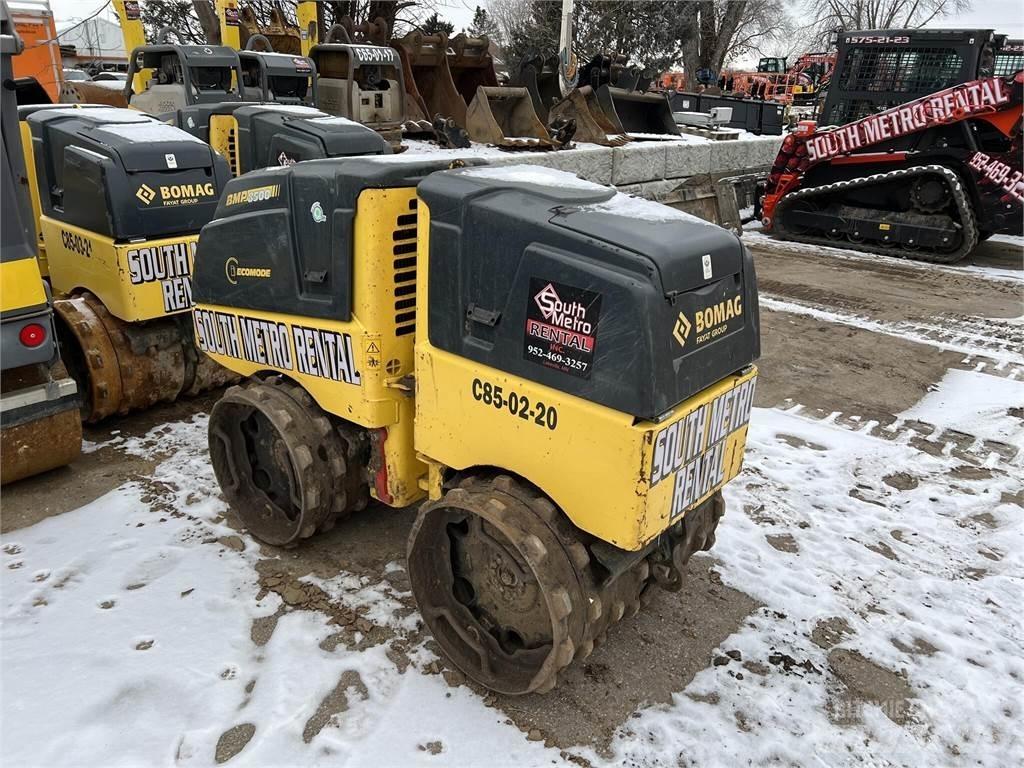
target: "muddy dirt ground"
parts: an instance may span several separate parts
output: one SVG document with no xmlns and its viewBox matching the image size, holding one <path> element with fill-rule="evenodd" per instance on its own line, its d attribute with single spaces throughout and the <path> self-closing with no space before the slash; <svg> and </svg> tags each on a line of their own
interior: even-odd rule
<svg viewBox="0 0 1024 768">
<path fill-rule="evenodd" d="M 1021 315 L 1022 293 L 1020 246 L 996 242 L 984 244 L 973 258 L 961 265 L 932 267 L 900 260 L 796 248 L 755 235 L 747 241 L 755 256 L 760 282 L 763 350 L 757 405 L 767 407 L 802 406 L 807 413 L 849 415 L 889 423 L 928 392 L 950 369 L 981 370 L 1002 376 L 1021 376 L 1022 326 L 1011 321 Z M 713 650 L 761 609 L 756 600 L 720 583 L 713 553 L 693 560 L 687 585 L 680 595 L 662 594 L 634 620 L 622 623 L 586 663 L 575 665 L 554 694 L 513 699 L 487 695 L 486 700 L 533 738 L 561 748 L 591 744 L 600 754 L 612 735 L 643 704 L 667 702 L 704 668 L 721 662 Z M 328 579 L 343 570 L 378 581 L 404 579 L 404 572 L 384 573 L 383 564 L 404 559 L 405 541 L 413 515 L 373 505 L 345 524 L 299 549 L 286 552 L 266 548 L 260 583 L 281 595 L 289 609 L 338 611 L 343 643 L 346 625 L 358 620 L 295 580 L 308 574 Z M 134 458 L 103 444 L 119 436 L 141 435 L 157 424 L 209 409 L 216 395 L 158 408 L 85 431 L 89 449 L 76 464 L 3 490 L 2 530 L 6 533 L 82 506 L 128 480 L 150 480 L 156 461 Z M 836 651 L 828 658 L 832 672 L 854 699 L 890 699 L 903 695 L 904 679 L 851 651 Z M 364 642 L 393 642 L 396 664 L 402 665 L 402 645 L 417 641 L 416 637 L 395 639 L 391 630 L 364 633 Z M 843 635 L 842 622 L 815 628 L 814 642 L 827 650 Z M 249 738 L 226 732 L 217 759 L 229 759 Z M 253 642 L 260 644 L 273 632 L 274 618 L 253 626 Z M 465 683 L 460 674 L 439 665 L 426 671 L 444 675 L 453 686 Z M 318 717 L 321 722 L 342 705 L 327 698 Z M 784 552 L 789 545 L 784 535 L 771 545 Z M 221 546 L 239 547 L 240 541 L 219 542 Z M 641 648 L 644 664 L 632 663 Z M 725 536 L 728 530 L 730 510 L 723 523 Z"/>
</svg>

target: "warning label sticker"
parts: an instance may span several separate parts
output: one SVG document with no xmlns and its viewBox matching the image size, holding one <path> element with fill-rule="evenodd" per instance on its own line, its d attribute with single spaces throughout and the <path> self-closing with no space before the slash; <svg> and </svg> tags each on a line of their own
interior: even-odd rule
<svg viewBox="0 0 1024 768">
<path fill-rule="evenodd" d="M 590 377 L 595 352 L 597 329 L 602 296 L 598 293 L 531 276 L 529 297 L 527 305 L 524 344 L 524 358 L 537 364 L 587 379 Z"/>
</svg>

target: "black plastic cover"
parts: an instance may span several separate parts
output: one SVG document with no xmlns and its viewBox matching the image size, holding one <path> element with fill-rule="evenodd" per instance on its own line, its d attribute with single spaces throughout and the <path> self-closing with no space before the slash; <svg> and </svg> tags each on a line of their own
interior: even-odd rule
<svg viewBox="0 0 1024 768">
<path fill-rule="evenodd" d="M 195 302 L 345 321 L 351 318 L 353 292 L 354 222 L 358 197 L 366 189 L 415 187 L 425 175 L 450 167 L 448 159 L 420 160 L 396 157 L 377 160 L 357 158 L 307 161 L 286 168 L 257 170 L 229 182 L 214 219 L 202 229 L 196 255 L 193 284 Z M 230 259 L 235 268 L 270 270 L 270 278 L 231 276 Z"/>
<path fill-rule="evenodd" d="M 226 162 L 207 145 L 186 134 L 135 110 L 116 108 L 75 109 L 71 108 L 35 110 L 25 117 L 30 127 L 43 213 L 56 219 L 119 240 L 163 237 L 195 232 L 212 217 L 220 192 L 230 176 Z"/>
<path fill-rule="evenodd" d="M 347 119 L 323 114 L 308 116 L 301 114 L 309 108 L 270 105 L 244 106 L 236 111 L 241 172 L 272 166 L 293 164 L 302 160 L 342 157 L 391 154 L 390 145 L 380 134 L 361 124 Z"/>
<path fill-rule="evenodd" d="M 753 260 L 735 234 L 664 207 L 597 188 L 582 189 L 565 173 L 566 182 L 531 183 L 504 178 L 489 167 L 483 175 L 472 169 L 432 174 L 419 185 L 419 194 L 430 209 L 429 338 L 434 346 L 499 370 L 540 383 L 641 418 L 654 418 L 711 384 L 751 364 L 760 354 L 757 291 Z M 701 329 L 697 314 L 718 322 Z"/>
<path fill-rule="evenodd" d="M 240 173 L 280 165 L 290 165 L 302 160 L 387 154 L 391 153 L 390 145 L 380 134 L 356 122 L 301 105 L 265 104 L 242 102 L 219 104 L 194 104 L 177 111 L 175 122 L 181 129 L 206 142 L 210 141 L 210 124 L 212 116 L 233 115 L 238 125 L 237 141 Z"/>
</svg>

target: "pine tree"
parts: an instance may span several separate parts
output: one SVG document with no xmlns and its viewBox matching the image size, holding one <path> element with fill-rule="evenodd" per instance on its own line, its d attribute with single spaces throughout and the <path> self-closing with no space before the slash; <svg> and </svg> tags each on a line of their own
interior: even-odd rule
<svg viewBox="0 0 1024 768">
<path fill-rule="evenodd" d="M 488 13 L 486 9 L 476 5 L 472 22 L 466 31 L 471 37 L 486 37 L 492 40 L 497 39 L 498 35 L 497 24 Z"/>
<path fill-rule="evenodd" d="M 450 22 L 439 17 L 438 13 L 434 12 L 422 22 L 421 27 L 424 33 L 432 35 L 437 34 L 443 34 L 450 37 L 454 31 L 454 25 Z"/>
</svg>

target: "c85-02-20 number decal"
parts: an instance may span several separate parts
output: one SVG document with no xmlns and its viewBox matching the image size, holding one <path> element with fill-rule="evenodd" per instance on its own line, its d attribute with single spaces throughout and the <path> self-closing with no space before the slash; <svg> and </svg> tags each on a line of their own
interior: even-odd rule
<svg viewBox="0 0 1024 768">
<path fill-rule="evenodd" d="M 540 401 L 531 401 L 528 397 L 513 390 L 505 391 L 503 387 L 478 379 L 474 379 L 471 388 L 471 393 L 474 400 L 532 423 L 553 430 L 557 427 L 558 415 L 555 407 L 547 405 Z"/>
</svg>

